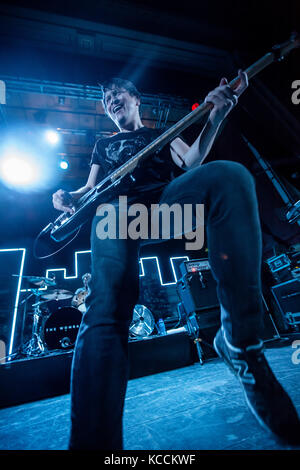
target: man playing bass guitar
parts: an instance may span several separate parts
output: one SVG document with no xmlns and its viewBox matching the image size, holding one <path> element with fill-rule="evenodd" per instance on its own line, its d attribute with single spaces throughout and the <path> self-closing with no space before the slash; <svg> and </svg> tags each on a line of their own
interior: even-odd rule
<svg viewBox="0 0 300 470">
<path fill-rule="evenodd" d="M 212 146 L 220 126 L 249 84 L 246 73 L 239 71 L 239 83 L 233 92 L 225 78 L 221 79 L 220 85 L 207 95 L 206 101 L 213 105 L 206 123 L 196 141 L 189 147 L 179 136 L 139 168 L 135 180 L 124 191 L 130 203 L 205 204 L 205 224 L 210 266 L 217 283 L 217 289 L 221 310 L 221 327 L 214 341 L 215 350 L 235 375 L 243 388 L 248 406 L 261 425 L 291 443 L 299 434 L 299 420 L 292 402 L 275 377 L 264 356 L 261 335 L 263 313 L 260 276 L 261 264 L 261 235 L 254 181 L 247 169 L 239 163 L 221 160 L 203 164 Z M 71 426 L 70 449 L 123 449 L 122 419 L 128 376 L 128 332 L 134 307 L 138 302 L 139 275 L 138 256 L 141 240 L 121 237 L 100 239 L 97 235 L 97 225 L 101 217 L 95 214 L 91 227 L 92 276 L 84 313 L 74 352 L 71 382 Z M 53 196 L 54 207 L 59 210 L 72 213 L 77 200 L 111 172 L 155 139 L 161 131 L 143 126 L 139 112 L 140 94 L 130 81 L 116 78 L 103 84 L 103 102 L 106 113 L 118 127 L 119 132 L 111 137 L 98 139 L 92 155 L 90 175 L 85 186 L 71 193 L 59 189 Z M 112 204 L 119 205 L 116 199 Z"/>
</svg>

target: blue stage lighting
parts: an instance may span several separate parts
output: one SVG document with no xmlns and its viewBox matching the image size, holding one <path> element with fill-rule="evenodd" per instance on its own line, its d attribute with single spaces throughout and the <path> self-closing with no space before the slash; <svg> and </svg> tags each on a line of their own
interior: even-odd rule
<svg viewBox="0 0 300 470">
<path fill-rule="evenodd" d="M 21 152 L 17 149 L 12 147 L 6 149 L 6 150 L 0 161 L 0 176 L 4 183 L 8 185 L 23 188 L 35 186 L 38 182 L 40 178 L 40 166 L 35 158 L 30 154 Z"/>
<path fill-rule="evenodd" d="M 45 136 L 47 140 L 50 144 L 55 145 L 59 142 L 60 138 L 60 137 L 57 131 L 49 129 L 45 132 Z"/>
<path fill-rule="evenodd" d="M 68 161 L 64 160 L 61 160 L 59 166 L 60 164 L 60 168 L 64 170 L 67 170 L 69 166 L 69 165 Z"/>
<path fill-rule="evenodd" d="M 38 125 L 29 130 L 26 126 L 19 125 L 7 128 L 0 140 L 0 179 L 3 184 L 9 188 L 19 191 L 25 192 L 39 191 L 52 186 L 53 182 L 57 180 L 60 170 L 58 166 L 58 158 L 57 147 L 49 144 L 45 137 L 45 129 L 40 129 Z"/>
</svg>

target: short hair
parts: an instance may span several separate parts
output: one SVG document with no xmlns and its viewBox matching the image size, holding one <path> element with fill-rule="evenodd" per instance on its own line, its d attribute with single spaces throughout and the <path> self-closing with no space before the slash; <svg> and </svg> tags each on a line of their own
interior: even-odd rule
<svg viewBox="0 0 300 470">
<path fill-rule="evenodd" d="M 105 97 L 105 93 L 109 90 L 111 90 L 115 88 L 121 89 L 122 88 L 126 90 L 131 96 L 136 96 L 139 100 L 141 96 L 141 95 L 134 84 L 131 81 L 124 79 L 116 77 L 113 77 L 99 85 L 102 91 L 102 100 L 105 111 L 106 111 Z"/>
</svg>

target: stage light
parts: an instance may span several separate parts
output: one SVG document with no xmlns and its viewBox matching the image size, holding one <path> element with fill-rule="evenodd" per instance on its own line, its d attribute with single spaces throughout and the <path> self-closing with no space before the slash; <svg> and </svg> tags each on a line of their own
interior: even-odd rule
<svg viewBox="0 0 300 470">
<path fill-rule="evenodd" d="M 193 111 L 198 107 L 200 106 L 199 103 L 194 103 L 192 106 L 192 111 Z"/>
<path fill-rule="evenodd" d="M 32 156 L 25 153 L 23 155 L 18 149 L 11 148 L 6 150 L 6 151 L 0 162 L 0 175 L 3 181 L 7 184 L 12 186 L 21 187 L 28 187 L 34 185 L 38 182 L 40 174 L 39 173 L 39 166 L 35 160 Z"/>
<path fill-rule="evenodd" d="M 50 144 L 55 145 L 59 142 L 60 138 L 58 132 L 50 129 L 45 132 L 45 136 L 47 140 Z"/>
<path fill-rule="evenodd" d="M 64 160 L 61 160 L 59 164 L 60 168 L 64 170 L 68 169 L 69 165 L 68 161 Z"/>
<path fill-rule="evenodd" d="M 28 145 L 24 142 L 21 143 L 17 142 L 5 142 L 0 149 L 0 178 L 3 184 L 9 188 L 24 192 L 40 190 L 48 185 L 53 177 L 54 173 L 54 169 L 51 163 L 51 159 L 54 159 L 46 152 L 42 153 L 44 150 L 37 145 Z"/>
<path fill-rule="evenodd" d="M 45 129 L 41 131 L 37 128 L 31 129 L 21 126 L 11 126 L 3 134 L 0 143 L 0 178 L 3 184 L 9 188 L 20 191 L 37 191 L 51 186 L 58 175 L 59 171 L 57 161 L 57 148 L 49 144 L 45 137 Z"/>
</svg>

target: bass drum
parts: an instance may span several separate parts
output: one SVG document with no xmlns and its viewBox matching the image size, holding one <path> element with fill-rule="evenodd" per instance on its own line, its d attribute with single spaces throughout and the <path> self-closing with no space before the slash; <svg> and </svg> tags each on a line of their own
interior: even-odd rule
<svg viewBox="0 0 300 470">
<path fill-rule="evenodd" d="M 73 307 L 61 307 L 49 317 L 45 323 L 44 330 L 44 339 L 48 349 L 50 350 L 61 349 L 70 349 L 74 347 L 80 325 L 82 317 L 82 313 L 77 309 Z"/>
</svg>

